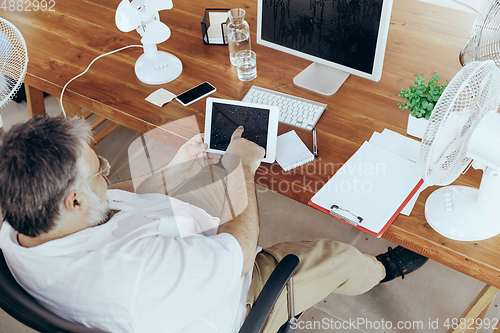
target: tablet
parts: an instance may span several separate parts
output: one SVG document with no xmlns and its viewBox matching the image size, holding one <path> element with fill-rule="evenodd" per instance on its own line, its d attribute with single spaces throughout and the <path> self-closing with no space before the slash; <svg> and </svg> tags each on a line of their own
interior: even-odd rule
<svg viewBox="0 0 500 333">
<path fill-rule="evenodd" d="M 244 127 L 244 131 L 242 137 L 256 143 L 265 149 L 266 153 L 262 161 L 269 163 L 273 163 L 275 159 L 279 111 L 279 107 L 223 99 L 211 98 L 207 98 L 206 107 L 204 140 L 208 147 L 207 152 L 211 152 L 224 154 L 230 142 L 232 134 L 236 129 L 240 125 Z"/>
</svg>

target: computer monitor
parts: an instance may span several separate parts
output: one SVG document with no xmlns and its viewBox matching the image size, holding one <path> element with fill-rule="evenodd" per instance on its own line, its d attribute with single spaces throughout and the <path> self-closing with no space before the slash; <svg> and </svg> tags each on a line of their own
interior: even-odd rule
<svg viewBox="0 0 500 333">
<path fill-rule="evenodd" d="M 347 78 L 351 74 L 375 81 L 379 81 L 381 77 L 393 0 L 258 0 L 258 10 L 257 43 L 272 48 L 312 61 L 312 64 L 296 76 L 293 81 L 297 85 L 325 95 L 333 95 Z"/>
</svg>

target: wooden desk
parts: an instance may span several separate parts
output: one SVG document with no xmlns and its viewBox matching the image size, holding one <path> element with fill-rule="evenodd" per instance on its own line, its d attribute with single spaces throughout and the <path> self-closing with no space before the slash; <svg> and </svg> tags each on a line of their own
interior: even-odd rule
<svg viewBox="0 0 500 333">
<path fill-rule="evenodd" d="M 319 188 L 354 152 L 374 132 L 387 128 L 405 134 L 408 113 L 397 108 L 399 90 L 411 84 L 417 72 L 429 76 L 437 69 L 443 78 L 450 80 L 461 67 L 458 61 L 458 53 L 468 38 L 474 19 L 474 15 L 446 9 L 413 0 L 395 0 L 390 28 L 382 80 L 378 83 L 351 76 L 334 96 L 325 97 L 294 86 L 291 79 L 310 63 L 309 62 L 256 44 L 256 1 L 233 0 L 230 5 L 247 9 L 246 19 L 252 30 L 252 47 L 257 53 L 258 78 L 250 83 L 244 83 L 237 80 L 236 70 L 229 63 L 227 47 L 202 45 L 200 22 L 205 8 L 227 8 L 227 2 L 214 0 L 174 1 L 174 9 L 160 13 L 162 20 L 172 28 L 172 37 L 159 47 L 176 55 L 182 60 L 184 68 L 182 75 L 176 81 L 160 86 L 175 93 L 179 93 L 207 79 L 218 88 L 215 97 L 240 100 L 252 84 L 327 103 L 329 107 L 318 123 L 319 159 L 303 168 L 284 173 L 277 164 L 261 166 L 256 178 L 256 182 L 305 204 Z M 53 12 L 2 12 L 1 15 L 18 27 L 27 41 L 30 61 L 26 81 L 33 92 L 42 91 L 58 96 L 67 81 L 84 70 L 91 60 L 101 54 L 127 45 L 140 43 L 137 32 L 122 33 L 115 27 L 114 16 L 119 0 L 57 1 Z M 204 99 L 188 107 L 183 107 L 175 101 L 159 109 L 143 99 L 159 87 L 143 84 L 136 78 L 133 68 L 136 58 L 143 52 L 138 48 L 123 51 L 97 61 L 86 75 L 72 83 L 65 94 L 66 100 L 132 129 L 143 133 L 174 120 L 195 115 L 201 130 L 204 122 Z M 421 195 L 411 216 L 399 216 L 383 237 L 496 287 L 500 287 L 500 237 L 478 242 L 456 242 L 440 236 L 426 222 L 424 216 L 424 202 L 433 188 L 429 188 Z M 457 183 L 479 186 L 480 173 L 471 169 Z M 311 132 L 297 131 L 306 143 L 311 141 Z M 280 124 L 280 132 L 288 130 L 287 126 Z"/>
</svg>

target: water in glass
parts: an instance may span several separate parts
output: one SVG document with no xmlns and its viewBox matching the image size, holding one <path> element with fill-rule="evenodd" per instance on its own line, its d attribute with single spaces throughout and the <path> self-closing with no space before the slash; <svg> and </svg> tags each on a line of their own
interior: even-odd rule
<svg viewBox="0 0 500 333">
<path fill-rule="evenodd" d="M 248 50 L 244 50 L 238 52 L 235 57 L 237 65 L 237 72 L 239 80 L 244 81 L 251 81 L 257 77 L 256 60 L 256 54 L 252 51 Z"/>
</svg>

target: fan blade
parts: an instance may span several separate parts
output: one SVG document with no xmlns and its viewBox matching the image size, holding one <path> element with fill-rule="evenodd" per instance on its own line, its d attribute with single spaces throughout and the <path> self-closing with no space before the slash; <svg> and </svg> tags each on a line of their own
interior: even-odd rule
<svg viewBox="0 0 500 333">
<path fill-rule="evenodd" d="M 169 27 L 160 21 L 154 20 L 154 21 L 146 25 L 145 33 L 144 33 L 140 43 L 147 44 L 157 44 L 161 43 L 165 41 L 170 37 L 171 33 Z"/>
<path fill-rule="evenodd" d="M 116 11 L 115 18 L 115 23 L 119 30 L 125 32 L 129 32 L 135 29 L 139 26 L 142 21 L 140 12 L 135 8 L 131 4 L 128 0 L 122 0 L 118 6 Z"/>
<path fill-rule="evenodd" d="M 162 10 L 168 10 L 172 8 L 173 6 L 172 0 L 145 0 L 145 6 L 146 10 L 150 12 L 155 13 Z"/>
</svg>

